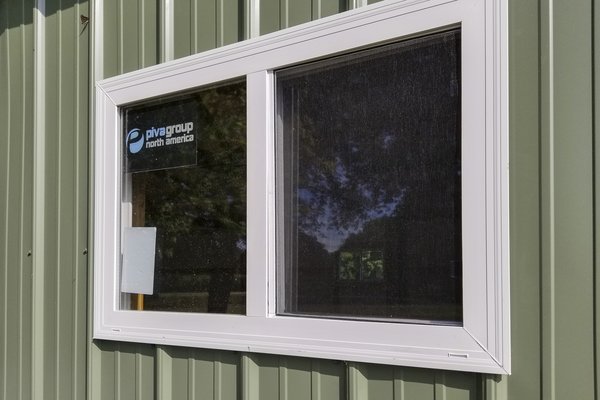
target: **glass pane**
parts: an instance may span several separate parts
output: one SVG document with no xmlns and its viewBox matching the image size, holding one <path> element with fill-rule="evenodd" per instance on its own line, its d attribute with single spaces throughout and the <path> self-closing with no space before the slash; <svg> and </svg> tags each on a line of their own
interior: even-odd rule
<svg viewBox="0 0 600 400">
<path fill-rule="evenodd" d="M 132 227 L 156 227 L 156 244 L 153 295 L 143 295 L 143 305 L 138 306 L 139 295 L 132 294 L 131 308 L 149 310 L 245 314 L 246 290 L 246 90 L 245 81 L 206 89 L 196 93 L 147 105 L 131 107 L 124 111 L 125 132 L 129 133 L 134 125 L 143 132 L 152 131 L 158 132 L 160 127 L 182 125 L 173 129 L 172 138 L 158 136 L 145 141 L 165 139 L 156 146 L 163 146 L 162 152 L 138 161 L 129 151 L 125 151 L 125 168 L 136 172 L 124 176 L 124 201 L 132 204 Z M 192 156 L 186 149 L 190 142 L 194 148 Z M 189 132 L 183 132 L 187 125 Z"/>
<path fill-rule="evenodd" d="M 460 31 L 451 31 L 406 41 L 276 72 L 277 107 L 278 203 L 279 255 L 278 313 L 283 314 L 378 319 L 460 324 L 462 320 L 461 188 L 461 168 Z"/>
</svg>

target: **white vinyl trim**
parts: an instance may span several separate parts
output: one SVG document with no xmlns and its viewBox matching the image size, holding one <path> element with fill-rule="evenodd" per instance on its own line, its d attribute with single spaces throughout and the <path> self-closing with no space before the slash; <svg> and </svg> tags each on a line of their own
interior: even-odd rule
<svg viewBox="0 0 600 400">
<path fill-rule="evenodd" d="M 388 0 L 299 26 L 98 82 L 96 86 L 94 249 L 94 338 L 314 357 L 421 367 L 505 374 L 510 373 L 508 232 L 507 33 L 506 4 L 505 0 Z M 275 226 L 273 96 L 273 69 L 445 29 L 460 26 L 462 47 L 463 310 L 463 327 L 284 316 L 275 315 Z M 119 309 L 118 262 L 120 255 L 121 166 L 120 161 L 119 108 L 127 104 L 245 76 L 247 84 L 248 213 L 247 222 L 247 316 L 133 311 Z"/>
</svg>

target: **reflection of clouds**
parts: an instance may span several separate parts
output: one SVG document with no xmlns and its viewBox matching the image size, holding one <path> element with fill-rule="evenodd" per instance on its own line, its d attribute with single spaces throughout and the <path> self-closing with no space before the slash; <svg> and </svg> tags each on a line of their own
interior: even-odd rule
<svg viewBox="0 0 600 400">
<path fill-rule="evenodd" d="M 393 197 L 391 201 L 386 203 L 381 203 L 374 207 L 368 209 L 360 215 L 356 217 L 351 226 L 344 228 L 339 227 L 336 221 L 336 216 L 334 211 L 329 203 L 319 210 L 319 214 L 315 219 L 317 224 L 301 224 L 300 228 L 305 234 L 314 238 L 330 253 L 337 251 L 351 235 L 360 233 L 367 223 L 380 218 L 392 216 L 403 197 L 403 194 Z M 303 202 L 310 202 L 314 197 L 311 191 L 303 188 L 298 190 L 298 198 Z M 365 188 L 362 192 L 365 197 L 372 196 L 372 193 Z M 301 219 L 305 216 L 298 216 Z"/>
<path fill-rule="evenodd" d="M 349 182 L 349 178 L 347 176 L 347 171 L 342 161 L 339 157 L 336 157 L 335 174 L 335 176 L 340 184 L 342 188 L 343 187 Z"/>
<path fill-rule="evenodd" d="M 395 140 L 395 136 L 393 134 L 389 133 L 386 132 L 383 136 L 382 145 L 383 149 L 388 149 Z"/>
<path fill-rule="evenodd" d="M 240 250 L 242 251 L 246 251 L 247 246 L 246 244 L 246 240 L 244 239 L 238 239 L 236 243 L 236 247 Z"/>
</svg>

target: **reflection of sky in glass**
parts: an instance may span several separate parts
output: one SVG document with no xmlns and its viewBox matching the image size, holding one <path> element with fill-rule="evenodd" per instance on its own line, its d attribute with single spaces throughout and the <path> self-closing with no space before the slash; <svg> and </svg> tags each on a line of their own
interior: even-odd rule
<svg viewBox="0 0 600 400">
<path fill-rule="evenodd" d="M 390 202 L 383 202 L 374 207 L 369 209 L 362 215 L 357 217 L 353 222 L 352 226 L 346 228 L 338 226 L 335 220 L 335 216 L 330 204 L 319 210 L 313 211 L 319 214 L 316 217 L 317 224 L 311 224 L 308 226 L 301 226 L 300 229 L 305 234 L 314 238 L 330 253 L 337 251 L 351 235 L 360 233 L 366 224 L 379 218 L 388 217 L 393 216 L 403 197 L 403 194 L 392 198 Z M 297 192 L 298 198 L 300 202 L 308 205 L 313 201 L 314 197 L 313 193 L 307 188 L 299 188 Z M 361 188 L 361 192 L 365 198 L 372 199 L 373 193 L 366 188 Z"/>
<path fill-rule="evenodd" d="M 355 53 L 330 60 L 277 71 L 277 140 L 281 150 L 282 178 L 279 182 L 283 212 L 279 234 L 283 239 L 284 304 L 278 307 L 280 312 L 316 315 L 343 315 L 461 321 L 461 241 L 460 174 L 460 93 L 454 86 L 460 79 L 460 50 L 459 31 L 452 31 Z"/>
</svg>

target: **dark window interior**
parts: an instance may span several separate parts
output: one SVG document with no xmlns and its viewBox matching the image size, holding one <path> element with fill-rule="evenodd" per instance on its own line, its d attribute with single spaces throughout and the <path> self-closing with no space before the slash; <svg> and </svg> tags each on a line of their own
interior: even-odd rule
<svg viewBox="0 0 600 400">
<path fill-rule="evenodd" d="M 278 182 L 278 313 L 284 314 L 462 324 L 461 179 L 461 107 L 460 30 L 455 30 L 400 42 L 276 72 Z"/>
</svg>

